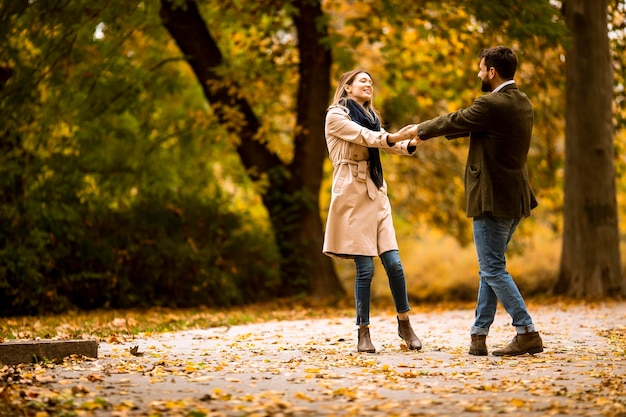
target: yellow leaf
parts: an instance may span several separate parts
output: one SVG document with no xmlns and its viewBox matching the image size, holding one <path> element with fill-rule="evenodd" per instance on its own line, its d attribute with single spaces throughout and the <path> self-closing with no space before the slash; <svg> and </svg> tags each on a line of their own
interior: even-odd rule
<svg viewBox="0 0 626 417">
<path fill-rule="evenodd" d="M 136 406 L 134 402 L 129 400 L 126 400 L 119 404 L 114 405 L 113 409 L 116 411 L 132 410 L 136 408 Z"/>
<path fill-rule="evenodd" d="M 522 408 L 526 403 L 524 400 L 515 398 L 510 401 L 510 404 L 517 408 Z"/>
<path fill-rule="evenodd" d="M 608 405 L 612 404 L 615 402 L 610 399 L 604 397 L 600 397 L 595 400 L 595 404 L 599 406 Z"/>
<path fill-rule="evenodd" d="M 309 402 L 313 402 L 313 399 L 307 395 L 303 393 L 298 391 L 293 395 L 298 399 L 304 400 Z"/>
</svg>

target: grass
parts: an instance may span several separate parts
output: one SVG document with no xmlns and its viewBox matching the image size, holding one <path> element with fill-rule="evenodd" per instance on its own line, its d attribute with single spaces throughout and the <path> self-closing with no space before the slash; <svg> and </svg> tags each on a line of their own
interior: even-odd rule
<svg viewBox="0 0 626 417">
<path fill-rule="evenodd" d="M 130 336 L 135 335 L 167 332 L 191 329 L 227 326 L 273 321 L 338 316 L 344 316 L 352 313 L 352 308 L 347 304 L 342 307 L 330 307 L 320 303 L 316 304 L 312 301 L 287 299 L 274 301 L 270 303 L 234 307 L 226 309 L 194 308 L 177 309 L 161 308 L 118 310 L 75 311 L 59 315 L 50 315 L 35 317 L 0 318 L 0 340 L 49 338 L 75 339 L 106 338 L 118 335 Z"/>
<path fill-rule="evenodd" d="M 206 308 L 183 308 L 179 309 L 161 308 L 118 310 L 73 311 L 65 314 L 34 317 L 22 317 L 0 318 L 0 342 L 8 340 L 59 339 L 89 339 L 106 340 L 113 337 L 149 336 L 153 334 L 186 330 L 241 325 L 274 321 L 354 317 L 354 308 L 351 294 L 338 303 L 300 298 L 275 300 L 270 303 L 266 303 L 218 309 Z M 414 314 L 435 309 L 473 309 L 473 303 L 456 302 L 458 303 L 426 303 L 414 306 L 412 310 Z M 372 301 L 372 314 L 395 314 L 392 302 L 384 297 L 380 297 Z"/>
</svg>

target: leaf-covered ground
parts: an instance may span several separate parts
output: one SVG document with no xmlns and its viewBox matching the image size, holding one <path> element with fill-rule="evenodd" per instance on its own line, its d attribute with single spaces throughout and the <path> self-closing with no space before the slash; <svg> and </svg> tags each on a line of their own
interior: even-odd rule
<svg viewBox="0 0 626 417">
<path fill-rule="evenodd" d="M 59 364 L 45 363 L 0 368 L 0 416 L 14 416 L 385 416 L 626 416 L 626 302 L 613 302 L 598 304 L 574 304 L 530 305 L 531 314 L 544 340 L 545 351 L 539 355 L 504 358 L 492 356 L 476 357 L 467 354 L 473 311 L 471 307 L 444 309 L 433 307 L 414 308 L 410 319 L 425 348 L 420 352 L 406 351 L 398 336 L 395 315 L 373 315 L 371 327 L 373 342 L 379 350 L 376 354 L 357 354 L 356 349 L 356 329 L 352 318 L 344 316 L 280 320 L 161 333 L 143 333 L 132 336 L 122 330 L 128 323 L 129 317 L 117 317 L 114 326 L 121 330 L 100 340 L 98 359 L 70 358 Z M 500 308 L 488 342 L 490 350 L 504 346 L 514 334 L 507 314 Z"/>
</svg>

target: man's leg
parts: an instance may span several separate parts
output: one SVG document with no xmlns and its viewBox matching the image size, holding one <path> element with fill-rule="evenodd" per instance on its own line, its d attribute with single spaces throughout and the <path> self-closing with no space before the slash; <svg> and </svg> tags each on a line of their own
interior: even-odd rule
<svg viewBox="0 0 626 417">
<path fill-rule="evenodd" d="M 536 334 L 535 329 L 523 298 L 512 277 L 506 269 L 506 259 L 505 255 L 508 244 L 519 223 L 519 219 L 494 217 L 484 214 L 474 218 L 474 235 L 479 265 L 481 281 L 481 288 L 479 295 L 476 318 L 473 330 L 476 334 L 484 333 L 485 326 L 489 327 L 492 323 L 495 315 L 495 307 L 493 303 L 493 295 L 500 300 L 512 319 L 512 323 L 518 334 Z M 533 344 L 530 350 L 537 350 Z M 491 292 L 485 288 L 490 287 Z"/>
<path fill-rule="evenodd" d="M 491 313 L 495 313 L 493 302 L 493 294 L 500 300 L 506 310 L 512 316 L 512 323 L 520 333 L 528 331 L 534 331 L 532 320 L 527 311 L 524 300 L 512 277 L 506 269 L 506 260 L 505 253 L 509 242 L 519 222 L 519 219 L 494 217 L 487 215 L 482 215 L 474 218 L 474 235 L 478 259 L 481 284 L 486 283 L 493 293 L 484 288 L 480 294 L 487 299 L 478 307 L 482 309 L 480 313 L 485 315 L 478 323 L 478 327 L 487 322 Z"/>
</svg>

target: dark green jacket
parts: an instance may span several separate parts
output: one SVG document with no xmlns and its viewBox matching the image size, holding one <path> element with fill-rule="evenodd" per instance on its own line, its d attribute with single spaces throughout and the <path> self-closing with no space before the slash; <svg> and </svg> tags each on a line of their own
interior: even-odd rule
<svg viewBox="0 0 626 417">
<path fill-rule="evenodd" d="M 467 217 L 474 217 L 486 212 L 495 216 L 519 218 L 530 215 L 530 210 L 538 205 L 530 185 L 526 162 L 531 140 L 534 116 L 532 106 L 526 95 L 518 90 L 514 83 L 506 86 L 499 91 L 478 97 L 470 107 L 420 123 L 418 127 L 418 134 L 422 141 L 441 135 L 451 139 L 470 135 L 470 144 L 465 172 L 466 211 Z"/>
</svg>

